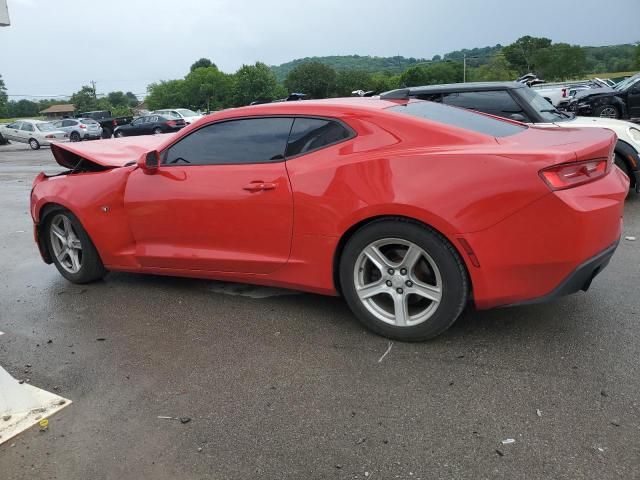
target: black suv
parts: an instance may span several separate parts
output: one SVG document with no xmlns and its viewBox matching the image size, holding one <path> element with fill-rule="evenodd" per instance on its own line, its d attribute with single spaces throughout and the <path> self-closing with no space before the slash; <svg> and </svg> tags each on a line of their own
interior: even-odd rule
<svg viewBox="0 0 640 480">
<path fill-rule="evenodd" d="M 597 116 L 618 119 L 640 120 L 640 73 L 638 73 L 620 82 L 613 87 L 608 87 L 584 90 L 577 93 L 567 106 L 567 110 L 582 116 Z"/>
<path fill-rule="evenodd" d="M 395 90 L 381 94 L 381 99 L 399 99 L 416 98 L 479 111 L 485 113 L 522 122 L 551 127 L 599 127 L 598 122 L 605 122 L 598 119 L 589 119 L 588 125 L 572 113 L 561 112 L 535 91 L 522 83 L 514 82 L 475 82 L 414 87 Z M 640 127 L 620 121 L 622 129 L 627 132 L 628 142 L 618 138 L 615 150 L 615 162 L 630 178 L 631 186 L 640 192 Z"/>
</svg>

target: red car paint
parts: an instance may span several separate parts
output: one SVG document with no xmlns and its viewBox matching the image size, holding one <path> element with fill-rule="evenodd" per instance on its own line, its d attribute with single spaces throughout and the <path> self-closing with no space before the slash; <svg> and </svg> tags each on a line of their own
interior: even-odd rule
<svg viewBox="0 0 640 480">
<path fill-rule="evenodd" d="M 459 252 L 469 273 L 475 306 L 483 308 L 526 301 L 549 294 L 579 265 L 620 239 L 623 204 L 629 181 L 611 162 L 616 136 L 608 130 L 566 129 L 559 131 L 529 127 L 516 135 L 498 138 L 393 112 L 387 108 L 407 102 L 366 98 L 274 103 L 224 111 L 201 119 L 176 134 L 55 145 L 51 148 L 59 164 L 72 168 L 80 157 L 107 170 L 35 179 L 30 208 L 37 226 L 44 206 L 51 203 L 64 206 L 77 216 L 93 241 L 107 269 L 113 270 L 218 279 L 288 287 L 330 295 L 337 294 L 335 268 L 344 241 L 356 227 L 381 216 L 407 217 L 423 223 L 441 232 Z M 276 115 L 329 117 L 341 120 L 355 131 L 355 138 L 283 162 L 246 165 L 161 166 L 155 174 L 148 174 L 134 162 L 151 150 L 162 151 L 204 125 L 225 119 Z M 604 177 L 567 190 L 552 191 L 540 176 L 540 171 L 553 165 L 605 158 L 609 166 Z M 253 182 L 274 184 L 270 190 L 251 191 L 244 188 Z"/>
</svg>

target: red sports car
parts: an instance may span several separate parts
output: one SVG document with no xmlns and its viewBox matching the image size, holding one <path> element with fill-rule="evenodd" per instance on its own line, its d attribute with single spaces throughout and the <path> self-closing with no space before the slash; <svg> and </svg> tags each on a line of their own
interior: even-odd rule
<svg viewBox="0 0 640 480">
<path fill-rule="evenodd" d="M 52 145 L 53 156 L 70 171 L 52 177 L 38 175 L 30 199 L 37 243 L 45 263 L 54 263 L 65 278 L 78 284 L 100 279 L 110 270 L 217 279 L 294 288 L 329 295 L 342 294 L 358 319 L 373 331 L 398 340 L 425 340 L 447 330 L 469 302 L 480 308 L 536 302 L 587 289 L 594 276 L 605 267 L 619 242 L 628 178 L 611 162 L 616 136 L 608 130 L 565 129 L 552 131 L 426 101 L 355 98 L 266 104 L 224 111 L 204 118 L 174 135 Z"/>
</svg>

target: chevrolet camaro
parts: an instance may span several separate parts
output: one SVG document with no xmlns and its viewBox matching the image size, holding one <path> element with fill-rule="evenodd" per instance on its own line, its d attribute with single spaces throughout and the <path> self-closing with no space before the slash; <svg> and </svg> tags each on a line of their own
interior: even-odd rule
<svg viewBox="0 0 640 480">
<path fill-rule="evenodd" d="M 175 134 L 52 145 L 53 157 L 67 170 L 51 177 L 42 173 L 35 179 L 30 199 L 35 238 L 45 263 L 54 263 L 61 274 L 72 283 L 85 283 L 103 278 L 109 270 L 225 280 L 291 288 L 330 295 L 342 295 L 358 319 L 374 332 L 395 339 L 414 341 L 430 339 L 447 329 L 469 303 L 479 309 L 543 301 L 587 289 L 595 276 L 607 265 L 620 239 L 624 201 L 630 181 L 613 163 L 616 134 L 604 129 L 544 129 L 436 103 L 412 99 L 354 98 L 265 104 L 223 111 L 203 118 Z"/>
</svg>

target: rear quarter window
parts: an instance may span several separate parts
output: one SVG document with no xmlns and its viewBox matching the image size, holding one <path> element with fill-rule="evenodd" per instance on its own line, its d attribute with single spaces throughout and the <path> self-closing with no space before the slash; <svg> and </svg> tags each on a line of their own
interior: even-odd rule
<svg viewBox="0 0 640 480">
<path fill-rule="evenodd" d="M 425 101 L 414 101 L 406 104 L 389 107 L 388 110 L 390 111 L 428 120 L 452 126 L 497 138 L 513 135 L 521 132 L 527 128 L 526 126 L 514 124 L 509 122 L 496 119 L 460 108 L 451 107 L 437 103 Z"/>
</svg>

